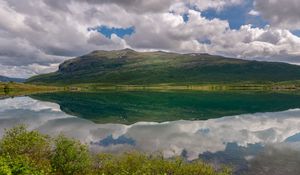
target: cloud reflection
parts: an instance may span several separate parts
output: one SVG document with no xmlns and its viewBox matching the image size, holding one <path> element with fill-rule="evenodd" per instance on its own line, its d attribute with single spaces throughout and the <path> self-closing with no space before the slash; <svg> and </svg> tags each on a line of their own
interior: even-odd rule
<svg viewBox="0 0 300 175">
<path fill-rule="evenodd" d="M 28 125 L 30 129 L 37 129 L 44 133 L 55 135 L 62 133 L 80 140 L 87 143 L 106 143 L 104 144 L 91 144 L 92 149 L 99 151 L 117 152 L 121 150 L 136 149 L 141 151 L 150 152 L 160 151 L 166 156 L 180 155 L 184 151 L 186 156 L 190 159 L 198 158 L 200 154 L 207 152 L 213 153 L 225 150 L 228 143 L 235 143 L 241 147 L 246 147 L 250 144 L 259 144 L 264 145 L 268 144 L 281 143 L 291 137 L 300 133 L 300 109 L 296 109 L 280 112 L 248 114 L 232 116 L 204 121 L 179 121 L 159 123 L 149 122 L 140 122 L 132 125 L 112 124 L 98 124 L 63 113 L 57 104 L 35 100 L 28 97 L 17 97 L 19 98 L 1 100 L 0 115 L 0 134 L 3 135 L 3 129 L 12 127 L 20 123 L 24 123 Z"/>
</svg>

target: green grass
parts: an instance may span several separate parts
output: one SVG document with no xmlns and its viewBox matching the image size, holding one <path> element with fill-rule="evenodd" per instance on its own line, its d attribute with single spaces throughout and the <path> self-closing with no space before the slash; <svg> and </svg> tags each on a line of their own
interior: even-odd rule
<svg viewBox="0 0 300 175">
<path fill-rule="evenodd" d="M 74 84 L 66 86 L 65 85 L 66 89 L 73 91 L 84 91 L 88 92 L 108 90 L 131 91 L 139 91 L 143 90 L 158 91 L 170 91 L 174 90 L 176 91 L 180 90 L 203 91 L 227 91 L 234 90 L 257 91 L 296 91 L 300 90 L 300 81 L 287 81 L 285 82 L 267 82 L 261 83 L 247 82 L 231 83 L 215 84 L 211 83 L 203 84 L 166 84 L 168 83 L 162 84 L 136 85 L 121 85 L 123 84 L 117 85 L 110 84 L 92 83 Z"/>
<path fill-rule="evenodd" d="M 59 70 L 53 73 L 36 76 L 29 79 L 27 83 L 61 85 L 61 86 L 73 84 L 85 84 L 92 83 L 110 85 L 140 85 L 144 86 L 165 84 L 182 85 L 200 85 L 215 84 L 219 85 L 236 84 L 266 84 L 290 81 L 290 82 L 300 80 L 300 68 L 299 66 L 282 63 L 266 62 L 251 61 L 213 56 L 205 54 L 182 54 L 159 52 L 137 52 L 130 50 L 122 50 L 120 51 L 96 51 L 84 56 L 69 60 L 60 65 Z"/>
<path fill-rule="evenodd" d="M 53 86 L 37 85 L 10 82 L 11 83 L 4 83 L 0 82 L 0 96 L 11 96 L 28 95 L 38 93 L 44 93 L 51 92 L 55 92 L 64 90 L 64 88 L 60 87 Z"/>
</svg>

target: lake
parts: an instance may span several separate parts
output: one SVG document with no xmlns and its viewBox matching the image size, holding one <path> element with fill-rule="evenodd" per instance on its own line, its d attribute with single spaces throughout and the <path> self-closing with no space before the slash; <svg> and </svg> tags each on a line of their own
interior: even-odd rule
<svg viewBox="0 0 300 175">
<path fill-rule="evenodd" d="M 299 166 L 300 160 L 300 94 L 286 93 L 244 92 L 205 92 L 187 91 L 169 92 L 137 91 L 133 92 L 119 91 L 106 91 L 102 92 L 91 92 L 87 93 L 79 92 L 67 92 L 39 94 L 28 96 L 0 99 L 0 135 L 4 133 L 4 128 L 9 128 L 21 123 L 28 125 L 29 129 L 35 129 L 54 136 L 63 133 L 68 136 L 76 138 L 88 144 L 93 151 L 99 151 L 115 153 L 133 150 L 137 150 L 148 153 L 162 152 L 165 157 L 180 155 L 189 160 L 194 160 L 200 158 L 218 167 L 224 164 L 233 167 L 236 174 L 265 174 L 267 170 L 271 175 L 282 174 L 300 174 Z"/>
</svg>

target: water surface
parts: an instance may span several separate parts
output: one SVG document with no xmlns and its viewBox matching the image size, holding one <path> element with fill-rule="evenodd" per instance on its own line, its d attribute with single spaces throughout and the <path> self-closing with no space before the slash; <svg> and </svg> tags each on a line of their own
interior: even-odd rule
<svg viewBox="0 0 300 175">
<path fill-rule="evenodd" d="M 250 113 L 283 111 L 300 107 L 300 95 L 292 94 L 257 92 L 205 92 L 189 91 L 185 92 L 181 91 L 177 92 L 131 92 L 107 91 L 109 92 L 87 93 L 71 93 L 65 92 L 33 95 L 30 97 L 38 100 L 54 102 L 60 105 L 61 110 L 68 114 L 93 121 L 97 123 L 115 123 L 132 124 L 141 121 L 156 122 L 160 122 L 182 120 L 205 120 L 213 118 Z"/>
<path fill-rule="evenodd" d="M 182 155 L 188 160 L 192 160 L 200 158 L 217 166 L 224 164 L 233 166 L 236 174 L 295 174 L 299 175 L 300 151 L 300 96 L 296 94 L 252 93 L 240 93 L 176 92 L 103 92 L 99 93 L 67 93 L 41 94 L 28 97 L 19 97 L 0 100 L 0 135 L 4 133 L 4 128 L 12 127 L 20 123 L 26 123 L 30 129 L 37 129 L 44 133 L 55 136 L 62 132 L 68 136 L 76 138 L 88 144 L 93 151 L 100 151 L 116 153 L 131 150 L 137 150 L 149 153 L 160 151 L 167 157 Z"/>
</svg>

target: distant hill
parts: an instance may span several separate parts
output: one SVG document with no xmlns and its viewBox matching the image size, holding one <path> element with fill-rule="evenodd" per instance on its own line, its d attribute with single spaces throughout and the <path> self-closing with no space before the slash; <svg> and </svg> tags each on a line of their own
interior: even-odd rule
<svg viewBox="0 0 300 175">
<path fill-rule="evenodd" d="M 300 80 L 300 66 L 283 63 L 251 61 L 204 54 L 183 54 L 163 52 L 138 52 L 128 49 L 113 51 L 95 51 L 80 57 L 68 60 L 61 64 L 57 72 L 35 76 L 26 81 L 30 83 L 51 84 L 67 84 L 90 83 L 139 85 L 168 83 L 179 84 L 193 84 L 216 83 L 254 82 L 275 82 Z"/>
<path fill-rule="evenodd" d="M 16 78 L 12 78 L 4 76 L 1 76 L 0 74 L 0 82 L 25 82 L 26 79 Z"/>
</svg>

